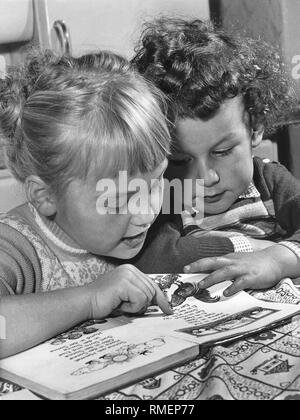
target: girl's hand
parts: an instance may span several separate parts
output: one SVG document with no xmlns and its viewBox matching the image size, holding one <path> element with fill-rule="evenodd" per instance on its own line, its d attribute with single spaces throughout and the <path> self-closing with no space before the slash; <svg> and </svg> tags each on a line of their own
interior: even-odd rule
<svg viewBox="0 0 300 420">
<path fill-rule="evenodd" d="M 87 285 L 90 295 L 90 305 L 91 309 L 90 318 L 95 319 L 103 318 L 111 314 L 115 311 L 118 313 L 136 313 L 140 314 L 145 312 L 150 305 L 157 304 L 166 315 L 172 315 L 173 311 L 166 297 L 157 284 L 151 280 L 148 276 L 141 272 L 135 267 L 131 265 L 123 265 L 102 276 L 99 280 Z"/>
<path fill-rule="evenodd" d="M 280 264 L 265 250 L 252 253 L 233 253 L 221 257 L 205 258 L 191 264 L 184 269 L 185 273 L 191 273 L 204 272 L 211 273 L 206 278 L 197 284 L 201 289 L 207 288 L 215 284 L 230 280 L 234 283 L 224 291 L 224 296 L 231 296 L 244 289 L 263 289 L 271 287 L 278 283 L 283 278 Z"/>
</svg>

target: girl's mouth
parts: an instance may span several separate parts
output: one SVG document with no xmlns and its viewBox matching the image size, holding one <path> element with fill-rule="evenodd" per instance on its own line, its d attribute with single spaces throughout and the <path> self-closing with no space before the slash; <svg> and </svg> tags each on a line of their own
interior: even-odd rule
<svg viewBox="0 0 300 420">
<path fill-rule="evenodd" d="M 141 244 L 145 240 L 148 230 L 146 230 L 136 235 L 131 237 L 123 238 L 123 242 L 128 246 L 132 248 L 134 248 Z"/>
</svg>

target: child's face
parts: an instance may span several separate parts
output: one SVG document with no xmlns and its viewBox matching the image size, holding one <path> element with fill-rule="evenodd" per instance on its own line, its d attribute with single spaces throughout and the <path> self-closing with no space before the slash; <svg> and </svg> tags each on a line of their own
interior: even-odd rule
<svg viewBox="0 0 300 420">
<path fill-rule="evenodd" d="M 96 255 L 106 256 L 124 259 L 129 259 L 138 254 L 144 243 L 148 229 L 154 221 L 160 211 L 162 198 L 162 192 L 160 188 L 151 191 L 151 180 L 158 180 L 162 180 L 167 164 L 167 160 L 164 160 L 153 172 L 146 174 L 137 174 L 134 178 L 138 178 L 144 180 L 149 187 L 147 191 L 149 203 L 151 207 L 148 214 L 132 214 L 128 212 L 125 214 L 100 214 L 97 208 L 97 201 L 100 194 L 97 190 L 97 182 L 91 174 L 86 181 L 75 180 L 70 183 L 64 196 L 59 199 L 57 203 L 57 211 L 55 221 L 80 247 Z M 127 197 L 131 196 L 130 191 L 126 190 L 117 190 L 118 194 Z M 128 175 L 129 183 L 131 179 Z M 160 185 L 157 181 L 155 185 Z"/>
<path fill-rule="evenodd" d="M 255 134 L 255 141 L 251 130 L 246 126 L 244 106 L 241 98 L 237 97 L 224 102 L 216 116 L 206 121 L 190 119 L 179 120 L 177 124 L 177 142 L 179 151 L 171 159 L 168 174 L 168 178 L 195 179 L 204 179 L 204 208 L 206 214 L 219 214 L 228 210 L 231 205 L 246 191 L 252 179 L 253 175 L 252 144 L 258 145 L 261 140 L 262 134 Z M 195 192 L 192 197 L 196 202 Z"/>
</svg>

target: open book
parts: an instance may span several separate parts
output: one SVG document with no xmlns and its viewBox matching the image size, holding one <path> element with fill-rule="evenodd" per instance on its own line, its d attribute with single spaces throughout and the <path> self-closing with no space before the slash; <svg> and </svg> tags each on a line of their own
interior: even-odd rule
<svg viewBox="0 0 300 420">
<path fill-rule="evenodd" d="M 185 275 L 169 274 L 165 275 L 152 276 L 168 296 L 174 308 L 174 315 L 166 316 L 156 307 L 150 307 L 145 315 L 136 317 L 123 316 L 87 322 L 47 342 L 27 351 L 0 361 L 0 377 L 13 382 L 49 399 L 86 399 L 95 397 L 138 381 L 196 357 L 204 349 L 209 346 L 244 337 L 261 331 L 300 313 L 300 305 L 294 305 L 273 303 L 256 299 L 245 292 L 241 292 L 230 298 L 225 298 L 222 293 L 229 283 L 223 283 L 202 291 L 197 288 L 197 283 L 204 275 Z"/>
</svg>

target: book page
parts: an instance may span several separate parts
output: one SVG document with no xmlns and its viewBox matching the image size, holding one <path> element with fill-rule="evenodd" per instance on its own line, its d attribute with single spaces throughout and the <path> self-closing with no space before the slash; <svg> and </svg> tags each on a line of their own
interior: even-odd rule
<svg viewBox="0 0 300 420">
<path fill-rule="evenodd" d="M 142 369 L 139 374 L 141 378 L 147 373 L 147 366 L 156 365 L 156 369 L 161 369 L 165 367 L 164 360 L 173 355 L 173 361 L 186 361 L 189 357 L 198 355 L 198 346 L 193 345 L 189 342 L 172 338 L 159 332 L 153 333 L 146 331 L 119 327 L 109 319 L 106 324 L 89 323 L 90 332 L 83 335 L 79 333 L 86 328 L 86 324 L 32 349 L 15 356 L 0 361 L 0 376 L 10 380 L 17 378 L 20 385 L 27 387 L 36 392 L 51 398 L 56 398 L 86 389 L 95 385 L 96 390 L 94 396 L 122 385 L 122 375 L 127 374 L 126 381 L 124 377 L 123 385 L 138 378 L 136 371 Z M 112 323 L 112 329 L 103 327 Z M 86 396 L 91 396 L 90 392 L 86 392 Z M 149 375 L 153 371 L 153 367 L 149 371 Z M 111 381 L 108 385 L 104 381 Z"/>
<path fill-rule="evenodd" d="M 0 376 L 50 398 L 74 397 L 79 398 L 89 398 L 125 385 L 195 356 L 199 353 L 199 345 L 211 345 L 233 337 L 240 338 L 250 332 L 257 331 L 300 312 L 300 306 L 259 301 L 245 292 L 241 292 L 229 298 L 223 297 L 223 291 L 231 282 L 222 283 L 205 290 L 199 290 L 197 284 L 204 275 L 188 275 L 169 274 L 156 276 L 152 279 L 157 282 L 172 304 L 174 311 L 173 316 L 165 316 L 158 307 L 150 307 L 144 316 L 124 316 L 92 321 L 82 324 L 35 348 L 0 361 Z"/>
<path fill-rule="evenodd" d="M 174 309 L 174 315 L 165 317 L 157 307 L 150 308 L 143 317 L 122 317 L 122 322 L 127 323 L 136 328 L 164 331 L 164 333 L 200 344 L 212 344 L 227 338 L 237 336 L 261 329 L 293 315 L 300 311 L 300 308 L 294 305 L 282 304 L 261 301 L 243 291 L 229 298 L 224 297 L 223 292 L 231 282 L 224 282 L 213 286 L 205 290 L 197 290 L 197 283 L 205 276 L 201 275 L 171 275 L 152 276 L 156 281 L 161 283 L 163 289 Z"/>
</svg>

